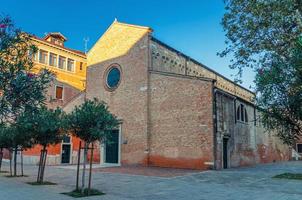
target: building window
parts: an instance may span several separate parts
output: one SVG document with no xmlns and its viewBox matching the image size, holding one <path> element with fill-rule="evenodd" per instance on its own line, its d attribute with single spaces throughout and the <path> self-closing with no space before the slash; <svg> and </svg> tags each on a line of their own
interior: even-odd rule
<svg viewBox="0 0 302 200">
<path fill-rule="evenodd" d="M 84 63 L 80 62 L 80 70 L 82 70 L 83 64 Z"/>
<path fill-rule="evenodd" d="M 49 65 L 54 66 L 56 67 L 57 65 L 57 55 L 52 53 L 50 53 L 49 56 Z"/>
<path fill-rule="evenodd" d="M 29 51 L 29 58 L 33 60 L 34 61 L 36 61 L 36 53 L 34 53 L 34 52 L 31 48 Z"/>
<path fill-rule="evenodd" d="M 297 151 L 298 153 L 302 153 L 302 144 L 297 144 Z"/>
<path fill-rule="evenodd" d="M 39 55 L 39 62 L 43 64 L 47 64 L 47 62 L 48 52 L 43 50 L 40 50 Z"/>
<path fill-rule="evenodd" d="M 120 75 L 121 77 L 120 69 L 116 66 L 112 66 L 114 67 L 110 68 L 107 74 L 106 81 L 107 85 L 110 89 L 114 89 L 117 88 L 118 85 L 120 81 Z"/>
<path fill-rule="evenodd" d="M 67 70 L 70 71 L 74 71 L 74 60 L 70 59 L 68 59 L 67 66 Z"/>
<path fill-rule="evenodd" d="M 56 99 L 61 100 L 63 99 L 63 87 L 59 86 L 56 86 Z"/>
<path fill-rule="evenodd" d="M 248 114 L 246 109 L 244 105 L 242 104 L 240 104 L 237 108 L 236 117 L 237 121 L 246 122 L 248 122 Z"/>
<path fill-rule="evenodd" d="M 61 69 L 65 69 L 66 67 L 66 58 L 61 56 L 59 56 L 59 66 L 57 66 Z"/>
</svg>

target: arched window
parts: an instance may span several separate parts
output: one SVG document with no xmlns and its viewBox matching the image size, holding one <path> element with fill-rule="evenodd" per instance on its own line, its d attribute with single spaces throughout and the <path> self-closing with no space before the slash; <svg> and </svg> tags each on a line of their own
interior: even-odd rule
<svg viewBox="0 0 302 200">
<path fill-rule="evenodd" d="M 236 117 L 237 121 L 246 122 L 248 122 L 248 114 L 246 109 L 244 105 L 242 104 L 240 104 L 237 108 Z"/>
</svg>

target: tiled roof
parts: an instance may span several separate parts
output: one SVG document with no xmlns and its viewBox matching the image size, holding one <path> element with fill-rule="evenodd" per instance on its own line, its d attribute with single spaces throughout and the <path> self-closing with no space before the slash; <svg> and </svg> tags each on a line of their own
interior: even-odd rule
<svg viewBox="0 0 302 200">
<path fill-rule="evenodd" d="M 68 51 L 70 51 L 74 53 L 78 54 L 82 56 L 86 56 L 87 55 L 83 52 L 78 50 L 70 49 L 72 48 L 67 48 L 67 47 L 52 43 L 36 36 L 34 35 L 32 35 L 33 38 L 45 43 L 47 43 L 56 47 L 58 47 L 64 49 Z"/>
</svg>

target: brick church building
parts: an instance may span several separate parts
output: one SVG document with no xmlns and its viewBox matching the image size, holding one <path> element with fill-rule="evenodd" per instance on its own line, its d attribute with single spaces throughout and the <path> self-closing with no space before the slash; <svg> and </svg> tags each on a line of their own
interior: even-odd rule
<svg viewBox="0 0 302 200">
<path fill-rule="evenodd" d="M 255 107 L 253 100 L 255 94 L 184 54 L 176 50 L 153 37 L 151 28 L 127 24 L 114 21 L 87 54 L 64 47 L 65 37 L 59 33 L 53 33 L 44 38 L 32 38 L 40 50 L 36 58 L 37 69 L 42 66 L 54 71 L 57 75 L 57 79 L 48 90 L 48 106 L 53 107 L 59 106 L 69 113 L 76 105 L 80 105 L 86 99 L 97 98 L 107 103 L 111 112 L 121 120 L 121 126 L 116 130 L 112 130 L 113 139 L 112 143 L 99 144 L 96 150 L 94 161 L 103 166 L 140 165 L 196 169 L 218 169 L 243 166 L 277 161 L 288 160 L 290 156 L 289 147 L 285 145 L 272 133 L 266 133 L 260 122 L 260 114 Z M 73 163 L 77 161 L 78 138 L 66 137 L 60 144 L 50 148 L 48 164 Z M 37 162 L 39 146 L 25 152 L 25 158 L 29 163 Z"/>
</svg>

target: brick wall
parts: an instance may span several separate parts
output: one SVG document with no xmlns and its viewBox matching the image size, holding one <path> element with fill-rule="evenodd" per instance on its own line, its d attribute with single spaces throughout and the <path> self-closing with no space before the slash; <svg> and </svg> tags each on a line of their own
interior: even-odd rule
<svg viewBox="0 0 302 200">
<path fill-rule="evenodd" d="M 212 82 L 208 80 L 203 80 L 195 78 L 163 74 L 161 73 L 151 73 L 150 80 L 150 88 L 151 92 L 150 101 L 150 145 L 151 149 L 149 161 L 151 165 L 166 167 L 186 168 L 197 169 L 207 169 L 212 168 L 213 161 L 213 139 L 212 96 Z"/>
<path fill-rule="evenodd" d="M 219 169 L 223 168 L 223 138 L 228 138 L 227 147 L 227 151 L 228 167 L 235 167 L 252 165 L 260 163 L 265 163 L 277 161 L 289 160 L 289 147 L 283 144 L 281 140 L 277 138 L 275 133 L 266 131 L 262 126 L 259 120 L 261 114 L 256 110 L 253 105 L 233 96 L 217 91 L 216 96 L 216 111 L 217 123 L 216 144 L 216 168 Z M 242 104 L 246 110 L 248 119 L 247 121 L 237 120 L 237 110 Z"/>
</svg>

